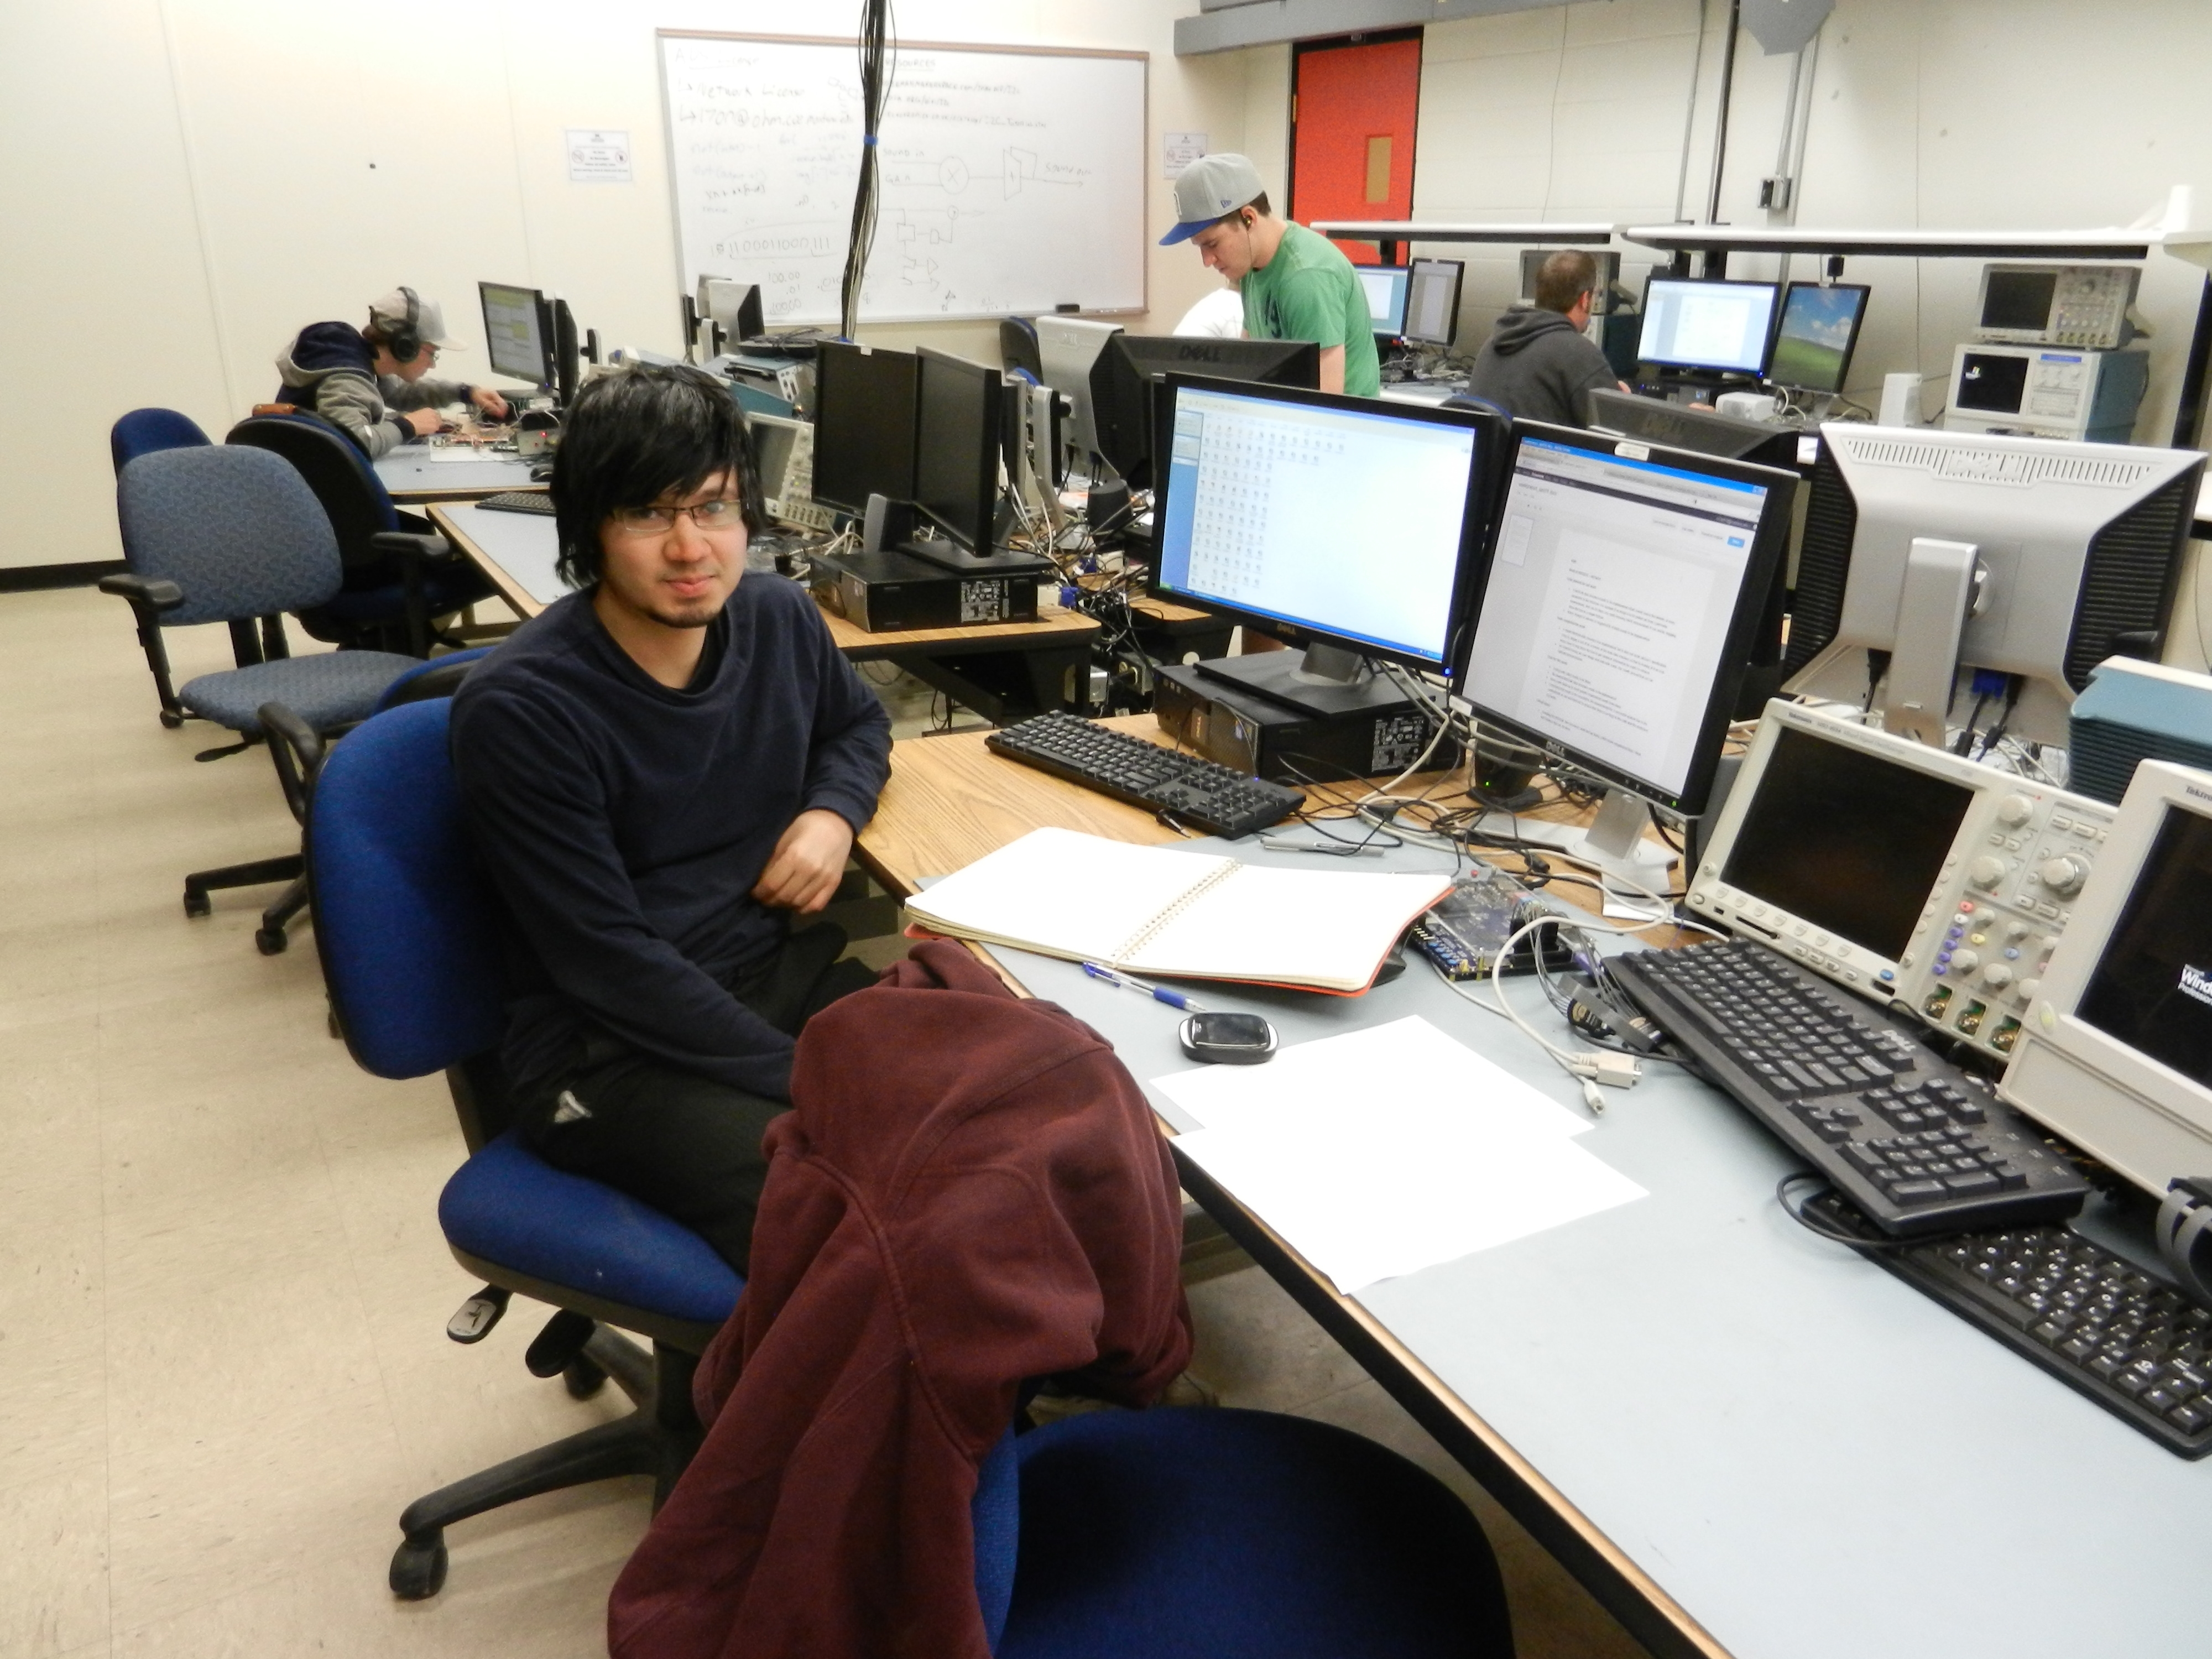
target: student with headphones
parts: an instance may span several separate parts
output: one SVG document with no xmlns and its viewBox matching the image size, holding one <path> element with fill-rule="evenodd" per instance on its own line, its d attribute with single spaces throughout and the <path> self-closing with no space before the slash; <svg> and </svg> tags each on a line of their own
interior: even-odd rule
<svg viewBox="0 0 2212 1659">
<path fill-rule="evenodd" d="M 511 411 L 504 398 L 489 388 L 428 378 L 440 349 L 447 348 L 441 308 L 404 285 L 374 302 L 364 328 L 335 321 L 313 324 L 300 332 L 276 360 L 281 379 L 277 401 L 311 410 L 346 431 L 373 460 L 413 437 L 439 430 L 439 408 L 464 399 L 495 420 L 504 420 Z"/>
</svg>

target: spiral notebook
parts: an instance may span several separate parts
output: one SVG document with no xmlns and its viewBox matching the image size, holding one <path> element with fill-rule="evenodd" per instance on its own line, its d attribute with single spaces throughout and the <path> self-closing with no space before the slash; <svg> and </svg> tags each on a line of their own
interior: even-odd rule
<svg viewBox="0 0 2212 1659">
<path fill-rule="evenodd" d="M 1104 963 L 1138 974 L 1261 983 L 1352 995 L 1367 989 L 1405 927 L 1450 890 L 1449 875 L 1287 869 L 1170 848 L 1145 848 L 1048 827 L 1036 830 L 918 894 L 906 907 L 914 923 L 931 933 Z"/>
</svg>

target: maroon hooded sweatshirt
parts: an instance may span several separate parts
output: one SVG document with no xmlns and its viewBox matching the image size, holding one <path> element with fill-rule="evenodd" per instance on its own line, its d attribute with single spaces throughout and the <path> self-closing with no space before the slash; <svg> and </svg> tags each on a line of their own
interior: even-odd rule
<svg viewBox="0 0 2212 1659">
<path fill-rule="evenodd" d="M 969 1510 L 981 1459 L 1007 1430 L 1022 1380 L 1079 1372 L 1091 1389 L 1135 1405 L 1152 1400 L 1186 1364 L 1192 1339 L 1179 1277 L 1181 1212 L 1174 1166 L 1139 1091 L 1103 1038 L 1052 1004 L 1018 1000 L 963 947 L 936 941 L 810 1022 L 796 1049 L 791 1112 L 769 1131 L 771 1164 L 755 1231 L 751 1277 L 738 1306 L 701 1362 L 694 1393 L 708 1437 L 616 1585 L 610 1604 L 610 1652 L 622 1659 L 986 1659 Z"/>
</svg>

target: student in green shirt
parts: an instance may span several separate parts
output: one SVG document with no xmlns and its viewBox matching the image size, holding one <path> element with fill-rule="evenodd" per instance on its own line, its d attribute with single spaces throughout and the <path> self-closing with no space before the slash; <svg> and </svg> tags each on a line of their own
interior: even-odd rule
<svg viewBox="0 0 2212 1659">
<path fill-rule="evenodd" d="M 1322 391 L 1379 397 L 1380 374 L 1367 299 L 1348 258 L 1328 240 L 1303 226 L 1274 217 L 1256 169 L 1246 156 L 1222 152 L 1200 157 L 1179 176 L 1175 187 L 1179 222 L 1161 240 L 1164 246 L 1187 240 L 1195 246 L 1206 264 L 1241 286 L 1247 337 L 1315 341 L 1320 347 L 1319 385 Z"/>
</svg>

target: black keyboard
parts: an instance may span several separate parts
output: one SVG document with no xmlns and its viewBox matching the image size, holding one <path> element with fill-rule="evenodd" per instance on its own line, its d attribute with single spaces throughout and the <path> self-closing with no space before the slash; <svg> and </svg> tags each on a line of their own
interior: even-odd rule
<svg viewBox="0 0 2212 1659">
<path fill-rule="evenodd" d="M 2194 1460 L 2212 1452 L 2212 1315 L 2113 1252 L 2066 1226 L 2045 1225 L 1966 1236 L 1866 1253 L 1878 1264 L 2033 1361 L 2172 1452 Z M 1855 1212 L 1829 1194 L 1808 1201 L 1806 1208 L 1831 1228 L 1876 1239 L 1881 1237 Z"/>
<path fill-rule="evenodd" d="M 1762 1121 L 1887 1233 L 1907 1237 L 2056 1219 L 2077 1212 L 2089 1189 L 2080 1174 L 2049 1147 L 2033 1125 L 1869 1007 L 1759 943 L 1740 940 L 1608 957 L 1607 975 L 1714 1082 Z"/>
<path fill-rule="evenodd" d="M 1066 714 L 1056 712 L 1031 718 L 988 735 L 987 745 L 996 752 L 1100 793 L 1171 817 L 1181 823 L 1224 837 L 1237 837 L 1274 824 L 1304 804 L 1301 793 Z"/>
<path fill-rule="evenodd" d="M 554 516 L 556 509 L 549 491 L 541 489 L 506 491 L 483 497 L 473 503 L 477 507 L 491 510 L 530 514 L 545 516 Z"/>
</svg>

